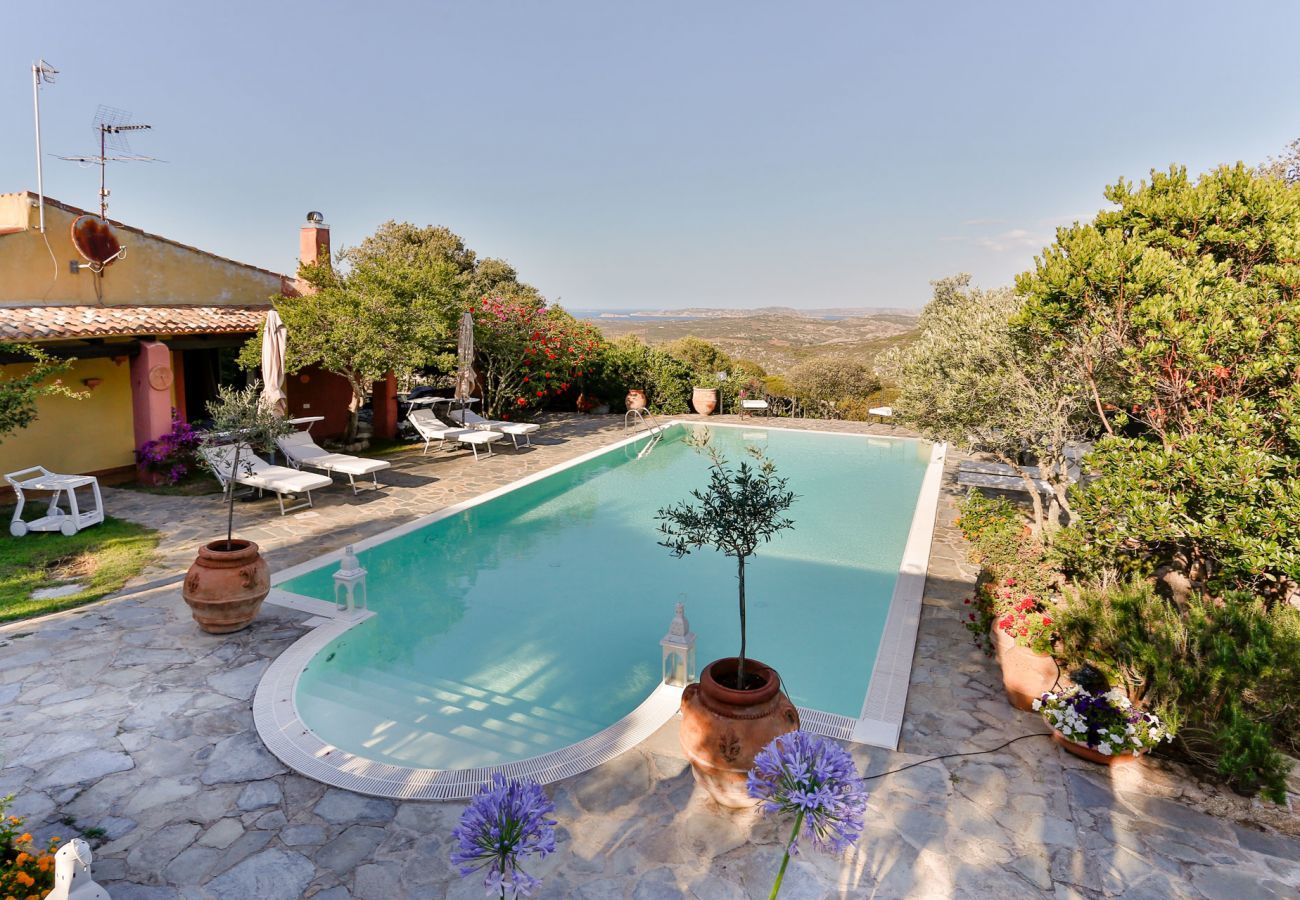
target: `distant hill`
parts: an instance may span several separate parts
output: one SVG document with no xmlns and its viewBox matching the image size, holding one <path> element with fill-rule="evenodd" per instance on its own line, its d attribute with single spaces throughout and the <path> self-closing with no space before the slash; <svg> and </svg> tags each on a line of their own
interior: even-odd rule
<svg viewBox="0 0 1300 900">
<path fill-rule="evenodd" d="M 825 309 L 826 316 L 813 316 L 814 310 L 801 310 L 775 313 L 763 310 L 676 310 L 672 316 L 635 313 L 618 316 L 583 315 L 611 339 L 632 333 L 652 344 L 661 344 L 686 336 L 694 336 L 713 343 L 735 358 L 755 361 L 771 374 L 783 373 L 802 360 L 819 356 L 842 356 L 858 359 L 870 366 L 885 348 L 910 341 L 916 326 L 916 311 L 883 310 L 864 315 L 839 317 Z M 699 312 L 715 312 L 719 315 L 687 315 Z"/>
<path fill-rule="evenodd" d="M 918 314 L 916 310 L 900 308 L 872 307 L 810 308 L 806 309 L 776 306 L 746 309 L 694 307 L 690 308 L 651 310 L 621 310 L 601 309 L 569 310 L 573 315 L 585 319 L 686 318 L 749 318 L 757 316 L 776 316 L 827 319 L 864 318 L 895 315 L 915 319 Z"/>
</svg>

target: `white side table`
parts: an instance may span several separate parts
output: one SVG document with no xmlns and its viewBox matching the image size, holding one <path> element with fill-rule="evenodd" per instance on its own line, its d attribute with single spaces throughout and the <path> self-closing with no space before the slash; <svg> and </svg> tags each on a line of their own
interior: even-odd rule
<svg viewBox="0 0 1300 900">
<path fill-rule="evenodd" d="M 67 536 L 73 536 L 80 530 L 103 521 L 104 516 L 102 500 L 97 477 L 84 475 L 64 475 L 50 472 L 40 465 L 8 474 L 4 477 L 15 492 L 17 503 L 9 529 L 13 537 L 21 537 L 32 531 L 49 532 L 58 531 Z M 31 521 L 23 521 L 22 516 L 28 491 L 52 492 L 52 496 L 45 515 Z M 90 487 L 93 493 L 94 503 L 93 508 L 84 512 L 80 510 L 76 490 L 84 487 Z M 60 501 L 66 497 L 67 512 L 60 507 Z"/>
</svg>

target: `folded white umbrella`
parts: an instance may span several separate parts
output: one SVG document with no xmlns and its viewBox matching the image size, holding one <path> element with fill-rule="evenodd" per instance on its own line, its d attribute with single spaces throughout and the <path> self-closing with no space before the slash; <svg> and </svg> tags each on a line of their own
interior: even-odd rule
<svg viewBox="0 0 1300 900">
<path fill-rule="evenodd" d="M 285 390 L 285 360 L 287 336 L 287 329 L 279 315 L 274 309 L 267 314 L 263 335 L 261 365 L 261 371 L 263 387 L 261 399 L 264 405 L 283 414 L 287 413 L 287 396 Z"/>
</svg>

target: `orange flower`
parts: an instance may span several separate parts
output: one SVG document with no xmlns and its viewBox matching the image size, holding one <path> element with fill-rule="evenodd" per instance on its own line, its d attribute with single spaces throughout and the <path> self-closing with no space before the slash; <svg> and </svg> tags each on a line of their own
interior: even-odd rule
<svg viewBox="0 0 1300 900">
<path fill-rule="evenodd" d="M 32 835 L 29 833 L 20 834 L 16 840 L 17 843 L 26 843 L 32 841 Z"/>
<path fill-rule="evenodd" d="M 25 852 L 20 852 L 15 859 L 15 865 L 20 867 L 26 864 L 31 858 L 29 854 Z"/>
<path fill-rule="evenodd" d="M 16 880 L 25 887 L 32 887 L 35 883 L 35 879 L 30 875 L 24 872 L 18 872 L 16 875 Z"/>
</svg>

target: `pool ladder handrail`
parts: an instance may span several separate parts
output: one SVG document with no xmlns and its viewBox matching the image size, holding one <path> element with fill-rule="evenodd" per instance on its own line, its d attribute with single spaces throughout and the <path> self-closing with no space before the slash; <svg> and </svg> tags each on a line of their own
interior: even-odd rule
<svg viewBox="0 0 1300 900">
<path fill-rule="evenodd" d="M 649 435 L 651 440 L 637 452 L 636 459 L 641 459 L 651 452 L 661 439 L 664 428 L 648 409 L 630 409 L 625 412 L 624 421 L 624 428 L 625 432 L 635 423 L 639 431 Z"/>
</svg>

